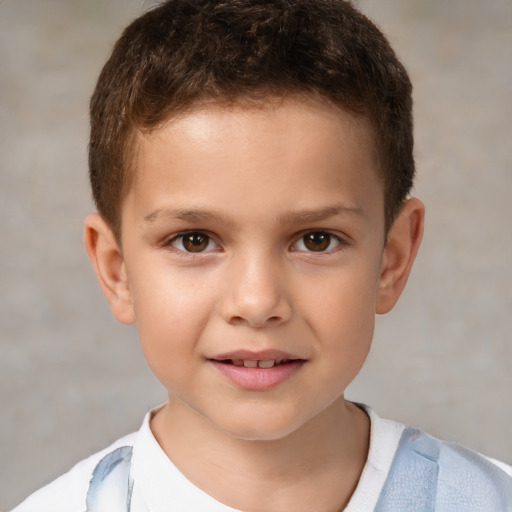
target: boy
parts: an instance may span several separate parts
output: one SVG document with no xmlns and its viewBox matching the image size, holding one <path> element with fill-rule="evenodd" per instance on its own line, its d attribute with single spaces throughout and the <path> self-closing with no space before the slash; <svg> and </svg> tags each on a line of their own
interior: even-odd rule
<svg viewBox="0 0 512 512">
<path fill-rule="evenodd" d="M 361 368 L 372 341 L 374 315 L 390 312 L 404 287 L 422 237 L 423 204 L 409 195 L 414 173 L 410 81 L 381 32 L 348 3 L 341 0 L 171 0 L 142 16 L 127 28 L 102 72 L 91 105 L 90 178 L 99 214 L 86 218 L 85 245 L 115 318 L 124 323 L 136 323 L 147 363 L 168 391 L 169 402 L 148 414 L 141 429 L 75 466 L 71 471 L 27 499 L 16 511 L 258 511 L 512 511 L 512 480 L 509 467 L 394 422 L 380 419 L 370 408 L 345 401 L 344 390 Z"/>
</svg>

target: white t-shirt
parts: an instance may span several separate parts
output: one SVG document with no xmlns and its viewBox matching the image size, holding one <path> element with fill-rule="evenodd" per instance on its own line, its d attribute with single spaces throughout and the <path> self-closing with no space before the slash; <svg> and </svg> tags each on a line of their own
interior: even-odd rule
<svg viewBox="0 0 512 512">
<path fill-rule="evenodd" d="M 182 474 L 165 454 L 152 433 L 149 423 L 151 413 L 148 412 L 139 431 L 121 438 L 109 447 L 93 455 L 74 466 L 70 471 L 32 495 L 11 512 L 84 512 L 86 508 L 86 497 L 93 472 L 99 462 L 108 454 L 123 446 L 133 446 L 130 473 L 133 487 L 130 512 L 166 512 L 172 511 L 231 512 L 236 510 L 219 502 L 195 486 Z M 370 443 L 368 457 L 358 484 L 344 512 L 373 512 L 385 483 L 405 426 L 399 423 L 378 417 L 372 409 L 366 408 L 371 421 Z M 496 464 L 512 476 L 512 468 L 501 463 Z"/>
</svg>

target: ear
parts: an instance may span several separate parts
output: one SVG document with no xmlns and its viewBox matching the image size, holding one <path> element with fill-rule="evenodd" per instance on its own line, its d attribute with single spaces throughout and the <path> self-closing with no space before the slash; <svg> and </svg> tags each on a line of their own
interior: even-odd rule
<svg viewBox="0 0 512 512">
<path fill-rule="evenodd" d="M 115 318 L 122 323 L 131 324 L 135 322 L 135 318 L 131 293 L 125 267 L 123 255 L 118 243 L 110 227 L 100 215 L 92 214 L 85 219 L 84 228 L 84 244 L 100 285 Z"/>
<path fill-rule="evenodd" d="M 419 199 L 411 198 L 404 203 L 388 234 L 387 242 L 383 255 L 377 293 L 376 314 L 387 314 L 395 305 L 405 286 L 422 239 L 424 222 L 424 205 Z"/>
</svg>

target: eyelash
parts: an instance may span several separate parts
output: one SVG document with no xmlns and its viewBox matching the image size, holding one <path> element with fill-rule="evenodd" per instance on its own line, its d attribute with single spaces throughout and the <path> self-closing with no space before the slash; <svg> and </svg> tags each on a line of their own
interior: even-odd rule
<svg viewBox="0 0 512 512">
<path fill-rule="evenodd" d="M 218 244 L 215 243 L 211 236 L 206 233 L 202 231 L 189 231 L 185 232 L 179 233 L 167 241 L 164 245 L 174 247 L 178 252 L 193 256 L 207 252 L 212 252 L 211 249 L 207 251 L 203 250 L 197 251 L 190 251 L 185 248 L 184 243 L 186 236 L 190 237 L 190 242 L 193 237 L 204 237 L 207 243 L 205 249 L 213 245 L 218 248 Z M 175 244 L 181 242 L 182 248 L 176 247 Z"/>
<path fill-rule="evenodd" d="M 339 236 L 327 230 L 316 229 L 303 232 L 295 242 L 291 245 L 290 249 L 293 253 L 297 251 L 306 252 L 312 254 L 328 254 L 336 251 L 341 247 L 348 243 Z M 210 235 L 203 231 L 186 231 L 175 235 L 163 245 L 170 246 L 180 253 L 184 253 L 188 256 L 194 256 L 215 251 L 210 246 L 219 247 Z M 311 243 L 313 236 L 326 237 L 327 247 L 317 251 L 307 248 L 307 242 L 306 238 L 309 234 Z M 187 250 L 184 245 L 184 241 L 188 235 L 190 243 L 194 244 L 192 237 L 196 237 L 196 241 L 200 243 L 200 238 L 204 237 L 206 245 L 203 249 L 196 251 Z M 302 243 L 302 248 L 296 248 L 297 245 Z M 182 245 L 178 248 L 175 244 Z M 320 243 L 325 240 L 320 239 Z M 334 241 L 334 247 L 331 247 Z"/>
<path fill-rule="evenodd" d="M 339 236 L 329 231 L 320 229 L 316 230 L 311 230 L 302 233 L 295 243 L 291 247 L 292 251 L 301 251 L 313 254 L 328 254 L 333 252 L 340 248 L 340 246 L 346 245 L 346 241 Z M 307 244 L 308 242 L 306 238 L 309 234 L 310 238 L 309 241 L 312 241 L 313 237 L 321 236 L 326 237 L 327 245 L 324 249 L 316 251 L 312 249 L 307 249 Z M 299 244 L 302 244 L 303 248 L 298 249 L 293 247 Z M 330 247 L 334 241 L 335 247 Z"/>
</svg>

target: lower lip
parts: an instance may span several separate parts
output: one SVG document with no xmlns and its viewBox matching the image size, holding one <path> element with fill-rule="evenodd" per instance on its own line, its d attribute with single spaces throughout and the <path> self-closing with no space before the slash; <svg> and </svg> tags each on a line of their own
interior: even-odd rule
<svg viewBox="0 0 512 512">
<path fill-rule="evenodd" d="M 237 386 L 244 389 L 254 391 L 262 391 L 269 390 L 281 384 L 297 372 L 305 362 L 301 360 L 292 361 L 269 368 L 264 369 L 259 367 L 253 368 L 249 368 L 242 366 L 236 366 L 232 364 L 223 363 L 213 360 L 209 360 L 221 373 Z"/>
</svg>

